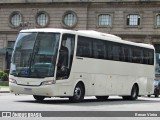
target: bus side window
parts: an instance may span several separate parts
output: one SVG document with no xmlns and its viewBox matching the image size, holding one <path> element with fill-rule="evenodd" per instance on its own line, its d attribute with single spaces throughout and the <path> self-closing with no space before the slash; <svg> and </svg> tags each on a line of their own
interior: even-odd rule
<svg viewBox="0 0 160 120">
<path fill-rule="evenodd" d="M 120 60 L 120 46 L 119 46 L 115 44 L 115 46 L 114 44 L 112 50 L 113 48 L 113 60 L 118 61 Z"/>
<path fill-rule="evenodd" d="M 154 63 L 154 51 L 150 50 L 149 53 L 149 65 L 153 65 Z"/>
<path fill-rule="evenodd" d="M 79 36 L 78 36 L 77 51 L 76 55 L 82 57 L 86 57 L 91 58 L 92 56 L 92 40 L 91 42 L 90 38 Z"/>
<path fill-rule="evenodd" d="M 130 47 L 126 45 L 125 44 L 122 48 L 123 60 L 125 62 L 132 62 L 131 51 Z"/>
<path fill-rule="evenodd" d="M 60 47 L 59 56 L 57 67 L 57 79 L 67 79 L 69 77 L 72 64 L 74 51 L 75 41 L 75 35 L 69 34 L 64 34 L 62 38 L 61 49 Z"/>
<path fill-rule="evenodd" d="M 143 53 L 142 49 L 141 49 L 137 47 L 136 46 L 133 50 L 133 59 L 132 59 L 134 63 L 143 63 Z"/>
<path fill-rule="evenodd" d="M 108 46 L 108 60 L 113 60 L 113 53 L 112 44 L 109 43 Z"/>
<path fill-rule="evenodd" d="M 106 55 L 105 51 L 106 53 L 105 46 L 105 45 L 103 41 L 101 40 L 94 40 L 93 43 L 93 49 L 94 47 L 93 52 L 93 57 L 96 58 L 101 59 L 105 59 L 106 58 L 105 54 Z"/>
<path fill-rule="evenodd" d="M 149 56 L 148 51 L 144 49 L 143 52 L 143 64 L 148 64 L 149 62 Z"/>
<path fill-rule="evenodd" d="M 123 56 L 122 61 L 127 62 L 128 62 L 127 59 L 127 55 L 126 51 L 125 46 L 122 46 L 122 54 L 123 54 L 122 58 Z"/>
</svg>

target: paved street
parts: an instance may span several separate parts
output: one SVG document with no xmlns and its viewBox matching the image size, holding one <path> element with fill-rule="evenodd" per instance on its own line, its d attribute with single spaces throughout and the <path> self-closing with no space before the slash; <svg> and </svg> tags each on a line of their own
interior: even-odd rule
<svg viewBox="0 0 160 120">
<path fill-rule="evenodd" d="M 121 99 L 121 97 L 114 96 L 109 98 L 107 101 L 99 101 L 94 98 L 96 97 L 85 97 L 85 99 L 83 102 L 79 103 L 71 103 L 67 100 L 69 99 L 59 98 L 48 98 L 43 102 L 36 102 L 33 98 L 32 96 L 26 95 L 19 95 L 15 96 L 14 94 L 6 93 L 0 93 L 0 111 L 160 111 L 160 98 L 156 98 L 152 97 L 151 98 L 145 97 L 141 97 L 136 101 L 125 101 Z M 114 118 L 112 116 L 110 120 L 119 120 L 119 118 L 118 117 Z M 78 120 L 84 120 L 86 118 L 84 116 L 82 119 L 80 118 L 76 118 Z M 142 118 L 136 118 L 136 120 L 142 120 Z M 99 119 L 106 120 L 106 118 L 102 118 L 102 117 Z M 60 120 L 63 118 L 57 118 L 56 116 L 56 119 Z M 158 120 L 159 118 L 154 117 L 154 119 Z M 149 118 L 145 118 L 145 120 L 150 120 Z M 122 119 L 125 120 L 127 120 L 127 118 Z M 134 119 L 134 117 L 130 118 L 133 119 Z M 93 118 L 93 120 L 95 119 L 96 120 L 96 118 Z M 75 118 L 71 118 L 71 119 L 75 119 Z M 52 118 L 47 118 L 50 119 Z"/>
<path fill-rule="evenodd" d="M 39 102 L 35 101 L 33 97 L 29 95 L 19 95 L 15 96 L 14 94 L 6 93 L 0 93 L 0 105 L 1 103 L 0 111 L 160 111 L 160 98 L 154 98 L 154 96 L 150 98 L 146 97 L 139 97 L 139 99 L 135 101 L 125 101 L 120 97 L 115 96 L 111 97 L 106 101 L 99 101 L 93 97 L 85 97 L 85 99 L 83 102 L 79 103 L 71 103 L 65 98 L 46 98 L 44 102 Z"/>
</svg>

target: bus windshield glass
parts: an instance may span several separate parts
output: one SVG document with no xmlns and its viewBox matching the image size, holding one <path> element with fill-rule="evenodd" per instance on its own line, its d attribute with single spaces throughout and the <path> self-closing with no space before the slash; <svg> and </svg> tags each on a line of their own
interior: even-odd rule
<svg viewBox="0 0 160 120">
<path fill-rule="evenodd" d="M 57 57 L 58 46 L 59 46 L 60 33 L 53 33 L 37 32 L 25 33 L 21 32 L 18 37 L 16 41 L 15 45 L 11 62 L 11 67 L 10 74 L 16 76 L 21 77 L 40 78 L 49 77 L 53 77 L 54 75 L 55 65 Z"/>
</svg>

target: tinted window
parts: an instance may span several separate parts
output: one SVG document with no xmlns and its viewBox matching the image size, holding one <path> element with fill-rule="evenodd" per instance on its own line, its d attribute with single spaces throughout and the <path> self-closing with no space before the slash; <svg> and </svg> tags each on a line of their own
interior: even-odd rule
<svg viewBox="0 0 160 120">
<path fill-rule="evenodd" d="M 92 42 L 90 38 L 79 36 L 78 38 L 77 51 L 77 56 L 84 57 L 92 57 Z"/>
<path fill-rule="evenodd" d="M 56 79 L 67 79 L 70 75 L 70 73 L 72 65 L 74 51 L 75 41 L 75 35 L 69 34 L 63 34 L 62 39 L 60 50 L 59 55 L 57 67 L 57 70 Z"/>
<path fill-rule="evenodd" d="M 85 37 L 80 36 L 78 37 L 77 52 L 77 56 L 84 57 L 92 58 L 103 59 L 109 60 L 120 61 L 134 63 L 144 64 L 153 65 L 154 63 L 154 51 L 150 49 L 138 47 L 137 46 L 133 46 L 125 44 L 108 41 L 106 41 L 98 39 Z"/>
<path fill-rule="evenodd" d="M 149 65 L 153 65 L 154 63 L 154 51 L 153 50 L 149 50 Z"/>
<path fill-rule="evenodd" d="M 121 50 L 119 45 L 117 44 L 113 44 L 112 50 L 113 52 L 113 60 L 119 61 L 120 59 L 120 54 Z"/>
<path fill-rule="evenodd" d="M 124 62 L 132 62 L 132 56 L 131 58 L 132 53 L 131 55 L 131 50 L 129 46 L 125 45 L 122 47 L 122 51 L 124 56 Z"/>
<path fill-rule="evenodd" d="M 148 50 L 144 49 L 146 50 L 143 50 L 143 64 L 149 64 L 149 55 Z"/>
<path fill-rule="evenodd" d="M 108 58 L 106 59 L 110 60 L 113 60 L 113 45 L 112 44 L 108 42 Z"/>
<path fill-rule="evenodd" d="M 93 57 L 96 58 L 101 59 L 105 59 L 106 57 L 106 50 L 104 41 L 100 40 L 94 40 L 93 43 Z"/>
<path fill-rule="evenodd" d="M 135 63 L 142 63 L 142 58 L 143 58 L 142 54 L 142 50 L 140 48 L 136 47 L 134 47 L 132 53 L 132 61 Z"/>
</svg>

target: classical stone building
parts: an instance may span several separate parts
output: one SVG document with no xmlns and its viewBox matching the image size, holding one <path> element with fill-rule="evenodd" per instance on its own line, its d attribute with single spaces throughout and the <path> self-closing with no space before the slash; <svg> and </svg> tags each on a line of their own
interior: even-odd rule
<svg viewBox="0 0 160 120">
<path fill-rule="evenodd" d="M 78 30 L 81 29 L 94 30 L 117 35 L 128 41 L 141 42 L 145 43 L 154 44 L 156 48 L 157 52 L 160 52 L 159 46 L 160 42 L 160 0 L 1 0 L 0 3 L 0 70 L 9 69 L 10 60 L 12 49 L 18 33 L 20 29 L 37 28 L 62 28 Z"/>
</svg>

